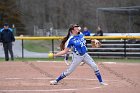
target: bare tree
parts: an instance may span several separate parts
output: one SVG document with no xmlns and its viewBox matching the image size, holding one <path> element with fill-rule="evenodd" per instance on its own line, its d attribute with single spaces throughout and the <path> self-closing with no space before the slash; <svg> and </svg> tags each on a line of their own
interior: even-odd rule
<svg viewBox="0 0 140 93">
<path fill-rule="evenodd" d="M 92 31 L 94 31 L 95 30 L 97 26 L 96 19 L 96 10 L 97 8 L 108 7 L 122 7 L 135 6 L 139 6 L 140 4 L 140 0 L 9 0 L 9 1 L 13 1 L 14 4 L 16 2 L 17 8 L 20 18 L 19 16 L 20 21 L 24 24 L 28 32 L 27 34 L 33 35 L 33 30 L 34 26 L 38 26 L 38 27 L 43 29 L 43 28 L 47 29 L 51 26 L 56 29 L 68 28 L 69 25 L 73 23 L 75 23 L 79 24 L 83 26 L 86 25 Z M 140 23 L 136 20 L 139 20 L 140 18 L 138 17 L 134 17 L 137 19 L 133 20 L 136 22 L 132 22 L 136 25 L 134 27 L 138 28 Z M 110 27 L 112 26 L 110 22 L 107 22 L 106 25 Z M 119 22 L 116 24 L 120 24 L 124 25 L 123 23 Z M 117 18 L 122 20 L 121 17 L 117 16 L 119 17 Z M 114 27 L 116 23 L 114 19 L 114 26 L 113 24 Z M 121 29 L 123 30 L 124 29 L 120 27 L 120 29 Z M 104 17 L 103 15 L 100 16 Z M 7 1 L 5 0 L 4 0 L 2 1 Z M 109 20 L 113 20 L 113 19 L 111 19 Z M 109 19 L 109 16 L 108 17 Z"/>
</svg>

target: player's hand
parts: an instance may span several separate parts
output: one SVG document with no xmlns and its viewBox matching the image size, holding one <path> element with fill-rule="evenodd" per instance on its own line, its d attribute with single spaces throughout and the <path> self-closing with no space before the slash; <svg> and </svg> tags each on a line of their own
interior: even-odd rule
<svg viewBox="0 0 140 93">
<path fill-rule="evenodd" d="M 48 56 L 48 58 L 54 58 L 54 54 L 53 53 L 49 53 Z"/>
</svg>

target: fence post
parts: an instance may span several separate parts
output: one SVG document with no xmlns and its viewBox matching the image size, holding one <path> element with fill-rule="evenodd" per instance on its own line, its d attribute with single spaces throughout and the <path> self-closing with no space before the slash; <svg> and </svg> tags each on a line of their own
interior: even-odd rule
<svg viewBox="0 0 140 93">
<path fill-rule="evenodd" d="M 54 53 L 54 39 L 52 39 L 52 53 Z"/>
<path fill-rule="evenodd" d="M 22 38 L 22 58 L 24 58 L 24 43 Z"/>
<path fill-rule="evenodd" d="M 124 56 L 126 59 L 126 39 L 124 39 Z"/>
</svg>

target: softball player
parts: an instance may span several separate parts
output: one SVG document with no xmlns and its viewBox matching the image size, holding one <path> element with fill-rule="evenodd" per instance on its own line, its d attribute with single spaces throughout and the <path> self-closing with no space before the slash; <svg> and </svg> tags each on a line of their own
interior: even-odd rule
<svg viewBox="0 0 140 93">
<path fill-rule="evenodd" d="M 71 74 L 82 61 L 83 61 L 90 66 L 95 73 L 96 77 L 97 75 L 98 80 L 101 85 L 107 85 L 107 84 L 103 82 L 101 75 L 97 66 L 94 61 L 89 55 L 87 52 L 87 49 L 85 43 L 86 45 L 86 42 L 82 33 L 81 33 L 79 28 L 81 28 L 77 25 L 72 25 L 69 30 L 67 35 L 63 40 L 61 43 L 60 48 L 63 49 L 63 50 L 53 55 L 55 56 L 59 56 L 67 53 L 69 50 L 70 49 L 72 48 L 73 56 L 72 62 L 71 63 L 69 67 L 55 80 L 50 81 L 51 86 L 52 85 L 54 85 L 58 84 L 58 82 L 67 76 Z M 66 41 L 66 45 L 65 43 Z"/>
</svg>

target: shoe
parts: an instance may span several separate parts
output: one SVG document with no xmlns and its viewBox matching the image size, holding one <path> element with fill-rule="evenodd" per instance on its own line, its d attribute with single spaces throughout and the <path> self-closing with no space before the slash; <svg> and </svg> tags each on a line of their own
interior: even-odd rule
<svg viewBox="0 0 140 93">
<path fill-rule="evenodd" d="M 107 83 L 101 82 L 100 81 L 100 85 L 109 85 Z"/>
<path fill-rule="evenodd" d="M 9 59 L 5 59 L 5 61 L 9 61 Z"/>
<path fill-rule="evenodd" d="M 86 62 L 82 62 L 81 61 L 80 66 L 83 66 L 85 63 Z"/>
<path fill-rule="evenodd" d="M 51 80 L 53 81 L 50 81 L 50 85 L 57 85 L 59 83 L 55 80 Z"/>
</svg>

